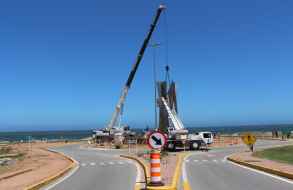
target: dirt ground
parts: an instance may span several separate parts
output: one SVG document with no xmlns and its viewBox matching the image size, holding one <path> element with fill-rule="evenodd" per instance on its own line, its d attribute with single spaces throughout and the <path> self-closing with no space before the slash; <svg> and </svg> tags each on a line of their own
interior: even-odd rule
<svg viewBox="0 0 293 190">
<path fill-rule="evenodd" d="M 0 173 L 0 189 L 11 190 L 21 190 L 28 186 L 36 183 L 59 172 L 71 164 L 69 160 L 62 156 L 58 154 L 45 150 L 47 148 L 57 146 L 61 146 L 65 143 L 43 143 L 32 143 L 31 145 L 27 144 L 18 144 L 12 145 L 13 152 L 19 152 L 24 154 L 23 158 L 19 160 L 16 160 L 16 162 L 10 166 L 9 166 L 4 169 L 2 168 L 2 173 Z M 29 171 L 22 174 L 17 175 L 13 177 L 7 177 L 18 173 L 22 171 L 26 171 L 29 170 Z M 2 167 L 6 166 L 1 166 Z"/>
</svg>

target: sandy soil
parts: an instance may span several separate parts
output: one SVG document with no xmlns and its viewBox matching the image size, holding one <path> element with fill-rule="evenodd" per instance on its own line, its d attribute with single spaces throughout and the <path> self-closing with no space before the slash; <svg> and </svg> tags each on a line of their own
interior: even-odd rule
<svg viewBox="0 0 293 190">
<path fill-rule="evenodd" d="M 165 185 L 171 185 L 173 177 L 176 167 L 176 165 L 178 157 L 174 154 L 170 154 L 167 156 L 162 158 L 161 163 L 161 170 L 162 180 Z"/>
<path fill-rule="evenodd" d="M 55 174 L 62 170 L 71 164 L 69 160 L 62 156 L 58 154 L 47 151 L 46 148 L 56 146 L 61 146 L 65 143 L 33 143 L 30 147 L 29 144 L 21 144 L 13 145 L 12 147 L 14 151 L 21 152 L 25 154 L 24 159 L 16 161 L 16 163 L 9 167 L 5 172 L 0 174 L 0 189 L 11 190 L 21 190 L 30 185 L 34 184 Z M 2 178 L 10 175 L 27 169 L 31 169 L 33 170 L 7 179 L 2 179 Z"/>
<path fill-rule="evenodd" d="M 235 137 L 233 136 L 219 136 L 214 138 L 214 143 L 209 147 L 225 147 L 238 144 L 242 144 L 242 141 L 240 137 L 236 136 Z"/>
</svg>

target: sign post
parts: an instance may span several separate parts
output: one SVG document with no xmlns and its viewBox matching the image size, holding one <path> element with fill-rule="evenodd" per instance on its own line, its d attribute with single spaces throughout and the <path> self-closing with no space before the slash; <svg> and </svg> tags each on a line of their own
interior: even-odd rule
<svg viewBox="0 0 293 190">
<path fill-rule="evenodd" d="M 248 146 L 249 146 L 250 149 L 253 153 L 254 149 L 254 145 L 256 141 L 256 137 L 251 133 L 246 133 L 241 136 L 243 137 L 241 137 L 243 142 Z"/>
<path fill-rule="evenodd" d="M 159 132 L 152 132 L 148 137 L 148 141 L 147 139 L 148 145 L 152 150 L 151 149 L 150 160 L 150 166 L 151 180 L 149 185 L 152 186 L 162 186 L 164 185 L 161 178 L 161 172 L 160 155 L 160 151 L 165 145 L 167 141 L 166 137 L 163 133 Z"/>
</svg>

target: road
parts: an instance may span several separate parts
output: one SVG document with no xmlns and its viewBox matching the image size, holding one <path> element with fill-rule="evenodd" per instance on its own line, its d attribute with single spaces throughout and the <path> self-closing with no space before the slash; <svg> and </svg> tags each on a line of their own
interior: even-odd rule
<svg viewBox="0 0 293 190">
<path fill-rule="evenodd" d="M 66 147 L 54 148 L 53 150 L 64 153 L 79 162 L 79 168 L 69 177 L 65 179 L 64 178 L 58 181 L 54 184 L 44 188 L 46 190 L 102 190 L 112 190 L 116 189 L 123 190 L 130 190 L 134 189 L 135 184 L 136 180 L 136 165 L 132 161 L 124 159 L 119 157 L 121 151 L 118 150 L 108 151 L 93 149 L 83 148 L 79 145 L 64 146 Z"/>
<path fill-rule="evenodd" d="M 186 170 L 186 175 L 192 190 L 225 190 L 229 189 L 234 190 L 291 190 L 293 189 L 293 181 L 289 183 L 285 181 L 247 169 L 240 167 L 237 165 L 233 164 L 225 159 L 227 156 L 240 151 L 244 151 L 246 147 L 244 146 L 238 146 L 222 149 L 218 149 L 207 152 L 198 152 L 189 157 L 185 160 Z M 256 148 L 260 148 L 269 147 L 278 144 L 282 144 L 281 142 L 271 141 L 260 141 L 256 146 Z"/>
</svg>

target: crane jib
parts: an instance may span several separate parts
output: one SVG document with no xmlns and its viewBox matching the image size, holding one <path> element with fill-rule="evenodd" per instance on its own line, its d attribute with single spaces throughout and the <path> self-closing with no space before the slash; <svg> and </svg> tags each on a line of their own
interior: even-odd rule
<svg viewBox="0 0 293 190">
<path fill-rule="evenodd" d="M 139 65 L 142 59 L 146 48 L 148 44 L 153 32 L 155 28 L 159 18 L 162 11 L 165 7 L 164 6 L 160 6 L 158 10 L 154 20 L 150 27 L 150 30 L 145 40 L 144 41 L 142 46 L 136 59 L 136 61 L 131 71 L 127 81 L 126 84 L 126 86 L 130 88 L 131 84 L 133 80 Z"/>
</svg>

